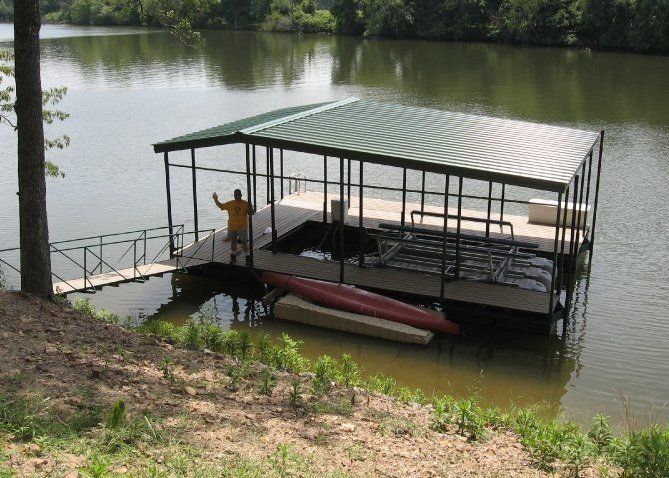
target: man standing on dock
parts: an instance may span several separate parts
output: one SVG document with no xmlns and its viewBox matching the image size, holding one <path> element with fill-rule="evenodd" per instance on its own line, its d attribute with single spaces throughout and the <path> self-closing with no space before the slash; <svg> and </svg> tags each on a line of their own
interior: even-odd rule
<svg viewBox="0 0 669 478">
<path fill-rule="evenodd" d="M 246 263 L 249 264 L 248 227 L 248 215 L 251 207 L 247 201 L 242 200 L 242 193 L 240 189 L 234 189 L 234 200 L 228 201 L 224 203 L 219 202 L 217 193 L 215 191 L 212 196 L 215 203 L 221 210 L 228 212 L 228 221 L 227 240 L 231 240 L 231 256 L 230 263 L 235 265 L 237 253 L 237 244 L 241 241 L 246 258 Z"/>
</svg>

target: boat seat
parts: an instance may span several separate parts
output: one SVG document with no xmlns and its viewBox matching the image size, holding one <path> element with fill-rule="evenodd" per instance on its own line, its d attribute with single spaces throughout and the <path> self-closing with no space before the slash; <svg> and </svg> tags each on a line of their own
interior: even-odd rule
<svg viewBox="0 0 669 478">
<path fill-rule="evenodd" d="M 540 199 L 535 199 L 529 200 L 529 207 L 528 222 L 537 224 L 541 224 L 555 226 L 556 220 L 558 201 L 554 200 Z M 578 227 L 583 227 L 590 209 L 589 205 L 581 203 L 576 205 L 577 215 L 577 223 Z M 570 227 L 572 220 L 572 216 L 574 209 L 573 202 L 567 202 L 563 201 L 562 204 L 560 216 L 564 218 L 564 209 L 566 206 L 567 217 L 566 224 Z"/>
</svg>

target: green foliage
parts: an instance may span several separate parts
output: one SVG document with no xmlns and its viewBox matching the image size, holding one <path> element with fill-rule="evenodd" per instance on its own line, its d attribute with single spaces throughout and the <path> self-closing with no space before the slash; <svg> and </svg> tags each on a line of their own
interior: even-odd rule
<svg viewBox="0 0 669 478">
<path fill-rule="evenodd" d="M 608 419 L 605 415 L 599 414 L 594 417 L 592 425 L 588 433 L 588 437 L 591 441 L 598 452 L 602 454 L 613 450 L 616 444 L 615 437 L 608 422 Z"/>
<path fill-rule="evenodd" d="M 302 342 L 293 339 L 285 333 L 283 333 L 280 338 L 280 343 L 274 347 L 273 354 L 273 360 L 274 364 L 278 369 L 291 372 L 298 373 L 304 372 L 308 369 L 309 363 L 307 359 L 302 355 L 300 350 Z"/>
<path fill-rule="evenodd" d="M 121 399 L 116 402 L 108 413 L 105 420 L 105 425 L 110 429 L 117 429 L 126 424 L 125 407 L 125 401 Z"/>
<path fill-rule="evenodd" d="M 18 129 L 15 112 L 15 87 L 10 83 L 15 74 L 13 53 L 9 50 L 0 49 L 0 124 L 6 124 L 15 130 Z M 56 121 L 65 121 L 70 115 L 62 111 L 48 108 L 58 104 L 68 92 L 66 87 L 57 87 L 41 91 L 43 107 L 42 115 L 44 123 L 48 125 Z M 56 138 L 44 138 L 44 145 L 45 150 L 53 148 L 62 149 L 70 145 L 70 138 L 66 135 Z M 64 172 L 53 162 L 45 160 L 45 174 L 50 177 L 64 177 Z M 9 81 L 10 85 L 4 85 Z M 0 14 L 2 5 L 0 3 Z"/>
<path fill-rule="evenodd" d="M 249 366 L 247 362 L 237 362 L 233 364 L 226 367 L 226 373 L 229 377 L 229 381 L 227 385 L 228 390 L 232 392 L 236 392 L 243 388 L 245 383 L 245 379 L 249 376 L 250 372 Z"/>
<path fill-rule="evenodd" d="M 360 372 L 360 368 L 356 362 L 352 358 L 349 354 L 344 354 L 343 353 L 338 375 L 343 385 L 348 388 L 359 385 L 361 381 Z"/>
<path fill-rule="evenodd" d="M 189 320 L 186 325 L 184 330 L 183 341 L 184 345 L 191 349 L 196 350 L 200 348 L 202 343 L 201 331 L 201 327 L 193 320 Z"/>
<path fill-rule="evenodd" d="M 270 364 L 273 356 L 272 351 L 273 351 L 270 337 L 268 333 L 263 333 L 260 337 L 257 346 L 258 355 L 258 359 L 261 363 L 266 364 Z"/>
<path fill-rule="evenodd" d="M 362 6 L 363 16 L 365 17 L 367 26 L 365 33 L 366 36 L 391 36 L 397 38 L 409 37 L 413 35 L 414 12 L 412 3 L 401 0 L 363 0 Z"/>
<path fill-rule="evenodd" d="M 315 395 L 324 395 L 330 392 L 333 384 L 339 377 L 339 372 L 337 362 L 331 357 L 327 355 L 320 355 L 314 363 L 313 366 L 313 370 L 314 376 L 312 380 L 312 390 Z"/>
<path fill-rule="evenodd" d="M 465 398 L 457 400 L 449 396 L 445 396 L 434 400 L 434 409 L 432 421 L 432 428 L 441 431 L 446 431 L 449 425 L 455 425 L 457 428 L 457 433 L 475 440 L 485 437 L 487 424 L 483 414 L 482 409 L 475 398 Z"/>
<path fill-rule="evenodd" d="M 289 394 L 289 398 L 290 402 L 293 407 L 297 407 L 302 404 L 301 387 L 301 382 L 295 379 L 291 381 L 291 388 Z"/>
<path fill-rule="evenodd" d="M 223 349 L 224 353 L 230 356 L 234 357 L 238 357 L 240 350 L 239 346 L 240 342 L 239 331 L 232 329 L 227 331 L 226 331 L 223 337 Z"/>
<path fill-rule="evenodd" d="M 332 13 L 327 10 L 317 10 L 314 0 L 303 0 L 299 3 L 294 0 L 273 0 L 270 6 L 270 11 L 265 17 L 260 29 L 266 31 L 316 33 L 324 32 L 329 33 L 335 31 L 336 20 Z"/>
<path fill-rule="evenodd" d="M 347 35 L 359 35 L 363 33 L 365 29 L 365 23 L 362 10 L 361 0 L 335 0 L 330 10 L 336 22 L 335 30 L 339 33 Z"/>
<path fill-rule="evenodd" d="M 270 396 L 278 383 L 278 379 L 274 371 L 270 367 L 266 367 L 260 374 L 260 383 L 259 390 L 262 394 Z"/>
<path fill-rule="evenodd" d="M 95 310 L 90 301 L 90 299 L 81 297 L 75 297 L 72 303 L 72 308 L 88 316 L 93 317 L 95 316 Z"/>
<path fill-rule="evenodd" d="M 624 477 L 647 478 L 659 478 L 669 476 L 669 428 L 663 428 L 658 425 L 652 425 L 647 429 L 633 432 L 628 435 L 623 449 L 618 458 Z"/>
<path fill-rule="evenodd" d="M 427 399 L 421 390 L 418 388 L 415 389 L 410 387 L 403 386 L 398 389 L 396 393 L 399 400 L 407 404 L 411 404 L 416 403 L 421 405 L 427 403 Z"/>
<path fill-rule="evenodd" d="M 201 336 L 204 347 L 214 352 L 218 353 L 223 351 L 223 346 L 224 342 L 223 333 L 220 327 L 213 324 L 204 324 L 201 329 Z"/>
<path fill-rule="evenodd" d="M 81 407 L 66 420 L 59 418 L 59 414 L 53 412 L 51 408 L 51 401 L 47 399 L 35 398 L 13 397 L 0 396 L 0 430 L 14 436 L 17 440 L 27 441 L 45 437 L 61 438 L 74 437 L 98 424 L 101 419 L 98 407 Z"/>
<path fill-rule="evenodd" d="M 381 393 L 387 395 L 393 395 L 395 391 L 397 385 L 396 380 L 381 373 L 370 377 L 367 380 L 366 387 L 369 391 L 373 391 Z"/>
<path fill-rule="evenodd" d="M 84 466 L 79 469 L 79 474 L 85 478 L 104 478 L 110 474 L 110 468 L 111 464 L 110 461 L 100 454 L 94 453 L 87 461 Z"/>
<path fill-rule="evenodd" d="M 170 386 L 174 386 L 176 378 L 174 371 L 174 363 L 169 357 L 165 357 L 161 363 L 159 367 L 162 373 L 164 379 L 169 382 Z"/>
<path fill-rule="evenodd" d="M 253 347 L 250 332 L 246 329 L 242 329 L 238 334 L 238 346 L 240 358 L 244 360 L 250 358 L 252 351 Z"/>
<path fill-rule="evenodd" d="M 472 440 L 483 440 L 492 430 L 502 428 L 514 431 L 539 468 L 552 471 L 558 461 L 573 476 L 579 477 L 583 468 L 597 462 L 604 473 L 609 466 L 620 467 L 623 477 L 657 478 L 669 476 L 669 428 L 657 425 L 619 437 L 613 433 L 605 416 L 598 415 L 586 434 L 575 424 L 541 418 L 532 408 L 515 408 L 505 411 L 481 405 L 475 397 L 457 399 L 445 396 L 433 399 L 432 429 L 444 432 L 454 430 Z M 0 397 L 0 430 L 26 441 L 41 436 L 75 436 L 99 423 L 99 410 L 84 410 L 70 421 L 54 420 L 46 401 L 7 400 Z M 155 334 L 184 345 L 193 344 L 192 337 L 199 337 L 199 347 L 220 343 L 221 349 L 236 359 L 225 368 L 229 379 L 227 389 L 237 391 L 244 387 L 251 372 L 248 360 L 242 359 L 242 355 L 251 356 L 250 337 L 245 338 L 237 331 L 222 332 L 213 324 L 190 324 L 180 327 L 161 321 L 150 321 L 137 329 L 142 332 Z M 326 355 L 321 355 L 312 365 L 314 393 L 322 397 L 311 404 L 312 412 L 349 415 L 353 412 L 354 397 L 329 395 L 334 381 L 350 388 L 360 381 L 360 369 L 349 355 L 344 354 L 340 363 Z M 267 334 L 259 337 L 257 357 L 268 366 L 260 375 L 257 384 L 261 393 L 270 395 L 276 385 L 275 367 L 286 371 L 301 372 L 309 370 L 309 362 L 300 353 L 301 343 L 283 334 L 278 344 L 273 344 Z M 107 423 L 98 439 L 100 448 L 105 452 L 122 449 L 140 441 L 159 442 L 162 438 L 146 416 L 141 420 L 112 419 L 108 416 Z M 390 377 L 380 374 L 369 377 L 365 383 L 366 389 L 394 396 L 404 403 L 427 403 L 424 393 L 398 384 Z M 293 406 L 302 406 L 301 381 L 293 379 L 288 399 Z M 93 317 L 103 318 L 104 314 L 96 313 L 87 299 L 75 299 L 73 307 Z M 167 357 L 160 366 L 166 380 L 173 381 L 173 364 Z M 116 404 L 110 416 L 125 417 L 121 404 Z M 395 435 L 414 433 L 405 426 L 398 426 Z M 280 459 L 275 470 L 282 469 Z"/>
</svg>

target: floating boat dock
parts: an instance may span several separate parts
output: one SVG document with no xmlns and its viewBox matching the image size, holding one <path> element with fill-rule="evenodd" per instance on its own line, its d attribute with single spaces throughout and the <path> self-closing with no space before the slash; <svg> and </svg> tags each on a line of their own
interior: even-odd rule
<svg viewBox="0 0 669 478">
<path fill-rule="evenodd" d="M 87 254 L 94 254 L 95 243 L 85 246 L 82 278 L 58 282 L 55 286 L 62 293 L 92 289 L 178 270 L 191 271 L 210 265 L 281 273 L 348 284 L 391 294 L 407 295 L 438 303 L 449 313 L 457 311 L 461 318 L 483 314 L 500 324 L 549 334 L 552 324 L 568 310 L 580 256 L 594 250 L 602 164 L 604 133 L 564 127 L 353 99 L 275 110 L 154 144 L 154 151 L 164 157 L 168 225 L 164 236 L 169 257 L 149 261 L 146 249 L 138 245 L 148 233 L 133 240 L 133 266 L 122 270 L 104 266 L 102 237 L 94 261 L 98 274 L 86 267 Z M 245 197 L 255 209 L 249 216 L 251 256 L 249 265 L 242 258 L 230 265 L 230 243 L 224 241 L 225 229 L 199 229 L 197 178 L 206 172 L 243 179 Z M 191 171 L 192 197 L 172 198 L 170 171 L 180 167 Z M 174 201 L 193 201 L 192 231 L 173 222 L 172 206 Z M 294 154 L 322 173 L 319 178 L 286 173 L 284 161 Z M 196 153 L 200 148 L 226 147 L 219 166 L 197 164 Z M 311 235 L 322 239 L 312 246 L 319 254 L 307 254 L 290 246 Z M 398 172 L 401 182 L 389 185 L 382 170 Z M 231 145 L 239 145 L 236 153 L 230 154 Z M 339 174 L 327 176 L 336 165 Z M 409 173 L 414 177 L 414 186 L 409 186 Z M 318 250 L 326 240 L 328 251 Z M 415 187 L 416 174 L 422 181 Z"/>
</svg>

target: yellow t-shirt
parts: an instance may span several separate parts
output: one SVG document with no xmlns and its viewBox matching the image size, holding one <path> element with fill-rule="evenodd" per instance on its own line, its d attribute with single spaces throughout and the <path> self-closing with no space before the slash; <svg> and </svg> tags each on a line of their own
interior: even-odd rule
<svg viewBox="0 0 669 478">
<path fill-rule="evenodd" d="M 247 201 L 241 200 L 240 201 L 232 200 L 221 204 L 220 209 L 228 212 L 229 217 L 228 220 L 228 229 L 232 231 L 246 230 L 248 223 L 248 218 L 249 206 Z"/>
</svg>

